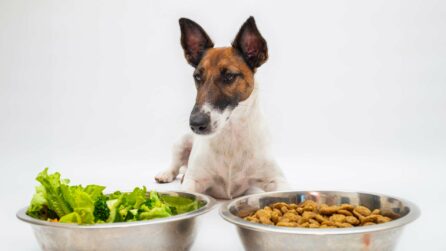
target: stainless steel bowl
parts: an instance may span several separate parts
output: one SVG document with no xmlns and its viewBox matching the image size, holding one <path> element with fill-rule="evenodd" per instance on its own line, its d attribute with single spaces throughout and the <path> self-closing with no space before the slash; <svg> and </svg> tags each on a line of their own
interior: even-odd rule
<svg viewBox="0 0 446 251">
<path fill-rule="evenodd" d="M 253 251 L 279 250 L 284 251 L 288 250 L 301 251 L 390 251 L 395 249 L 399 237 L 404 226 L 418 218 L 421 213 L 415 204 L 402 199 L 376 194 L 329 191 L 293 191 L 291 192 L 274 192 L 250 195 L 239 198 L 224 204 L 220 209 L 220 215 L 226 220 L 236 225 L 239 235 L 246 250 Z M 333 229 L 317 229 L 281 227 L 252 223 L 241 218 L 260 208 L 276 202 L 299 203 L 309 198 L 319 203 L 331 205 L 346 203 L 365 206 L 372 209 L 380 209 L 383 214 L 398 218 L 390 222 L 369 226 Z"/>
<path fill-rule="evenodd" d="M 17 216 L 20 220 L 30 223 L 39 244 L 42 250 L 55 251 L 61 251 L 65 250 L 76 251 L 95 251 L 150 250 L 158 251 L 163 250 L 189 250 L 193 243 L 196 236 L 196 217 L 209 211 L 214 207 L 216 203 L 214 199 L 208 196 L 194 193 L 178 192 L 160 192 L 160 194 L 177 195 L 197 199 L 205 204 L 202 207 L 195 211 L 190 212 L 166 218 L 143 221 L 124 223 L 113 223 L 89 225 L 84 225 L 57 223 L 49 222 L 32 218 L 26 214 L 26 208 L 19 210 Z"/>
</svg>

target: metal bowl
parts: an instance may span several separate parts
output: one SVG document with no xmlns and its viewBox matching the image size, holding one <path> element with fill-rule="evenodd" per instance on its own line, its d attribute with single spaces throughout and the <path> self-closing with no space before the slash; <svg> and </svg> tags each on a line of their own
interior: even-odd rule
<svg viewBox="0 0 446 251">
<path fill-rule="evenodd" d="M 251 251 L 275 250 L 316 251 L 390 251 L 395 249 L 399 237 L 404 226 L 418 218 L 421 213 L 415 204 L 402 199 L 383 195 L 363 193 L 328 191 L 291 191 L 289 192 L 272 192 L 245 196 L 226 203 L 220 209 L 220 214 L 224 219 L 237 226 L 238 233 L 246 250 Z M 241 218 L 260 208 L 276 202 L 299 203 L 309 198 L 319 203 L 325 203 L 329 205 L 348 203 L 355 205 L 363 205 L 372 209 L 380 209 L 383 214 L 395 218 L 391 222 L 369 226 L 365 226 L 349 228 L 327 229 L 317 229 L 282 227 L 258 224 L 247 221 Z"/>
<path fill-rule="evenodd" d="M 170 217 L 137 222 L 111 223 L 88 225 L 84 225 L 57 223 L 49 222 L 32 218 L 26 214 L 27 207 L 17 211 L 17 216 L 20 220 L 30 223 L 39 244 L 42 250 L 55 251 L 61 251 L 65 250 L 76 251 L 92 250 L 101 251 L 126 250 L 130 251 L 145 250 L 152 250 L 156 251 L 163 250 L 189 250 L 195 239 L 197 231 L 196 222 L 196 217 L 209 211 L 214 207 L 216 203 L 214 199 L 208 196 L 194 193 L 178 192 L 160 192 L 160 194 L 174 195 L 178 195 L 199 200 L 205 205 L 194 211 Z"/>
</svg>

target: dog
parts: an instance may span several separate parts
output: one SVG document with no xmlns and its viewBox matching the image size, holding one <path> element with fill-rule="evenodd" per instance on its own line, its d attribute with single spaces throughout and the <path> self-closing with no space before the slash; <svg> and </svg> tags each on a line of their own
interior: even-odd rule
<svg viewBox="0 0 446 251">
<path fill-rule="evenodd" d="M 259 109 L 258 92 L 254 79 L 255 72 L 268 58 L 267 43 L 258 30 L 254 18 L 250 16 L 240 29 L 230 47 L 214 48 L 214 44 L 202 27 L 193 21 L 185 18 L 179 20 L 181 32 L 181 43 L 187 62 L 195 68 L 193 76 L 197 92 L 196 101 L 189 118 L 190 127 L 193 133 L 185 135 L 173 149 L 173 160 L 169 168 L 155 177 L 156 181 L 160 183 L 172 182 L 177 176 L 181 167 L 186 167 L 186 171 L 183 177 L 182 186 L 185 191 L 204 193 L 220 199 L 231 199 L 242 195 L 252 188 L 259 188 L 265 191 L 287 190 L 289 186 L 282 172 L 269 152 L 265 125 L 262 121 L 262 115 Z"/>
</svg>

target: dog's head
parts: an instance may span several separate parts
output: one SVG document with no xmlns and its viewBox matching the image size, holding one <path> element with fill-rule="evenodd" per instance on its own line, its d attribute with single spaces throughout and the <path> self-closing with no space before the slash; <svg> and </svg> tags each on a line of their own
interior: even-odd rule
<svg viewBox="0 0 446 251">
<path fill-rule="evenodd" d="M 202 135 L 210 135 L 219 131 L 229 119 L 232 112 L 239 104 L 250 96 L 254 88 L 254 74 L 256 69 L 266 61 L 268 57 L 267 46 L 266 42 L 257 29 L 254 18 L 250 17 L 242 26 L 233 42 L 231 47 L 215 48 L 213 43 L 202 27 L 193 21 L 185 18 L 179 20 L 181 31 L 181 42 L 186 59 L 195 69 L 193 76 L 197 90 L 196 102 L 190 116 L 190 127 L 194 133 Z"/>
</svg>

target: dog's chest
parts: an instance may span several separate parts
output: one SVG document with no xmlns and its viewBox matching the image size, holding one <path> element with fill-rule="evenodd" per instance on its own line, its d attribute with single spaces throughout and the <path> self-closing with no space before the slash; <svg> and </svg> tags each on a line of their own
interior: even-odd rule
<svg viewBox="0 0 446 251">
<path fill-rule="evenodd" d="M 223 164 L 222 167 L 230 168 L 234 171 L 242 171 L 246 169 L 256 160 L 258 153 L 261 149 L 259 141 L 259 137 L 255 137 L 248 128 L 243 128 L 244 124 L 230 124 L 227 129 L 217 138 L 209 142 L 209 154 L 213 155 L 217 163 Z"/>
<path fill-rule="evenodd" d="M 249 180 L 254 175 L 252 172 L 259 163 L 262 155 L 262 147 L 258 137 L 253 136 L 253 130 L 246 130 L 250 128 L 242 128 L 235 125 L 230 125 L 227 130 L 216 139 L 208 142 L 208 147 L 206 152 L 200 154 L 206 154 L 208 162 L 207 167 L 212 174 L 214 184 L 211 189 L 211 192 L 218 197 L 223 197 L 230 198 L 238 196 L 244 193 L 249 187 Z"/>
<path fill-rule="evenodd" d="M 252 157 L 253 153 L 247 150 L 243 150 L 242 152 L 236 152 L 231 149 L 226 149 L 226 151 L 220 152 L 218 151 L 214 152 L 213 159 L 209 164 L 212 180 L 212 184 L 210 191 L 211 195 L 221 198 L 232 198 L 243 194 L 249 187 L 249 180 L 252 175 L 250 172 L 253 168 L 255 161 Z"/>
</svg>

